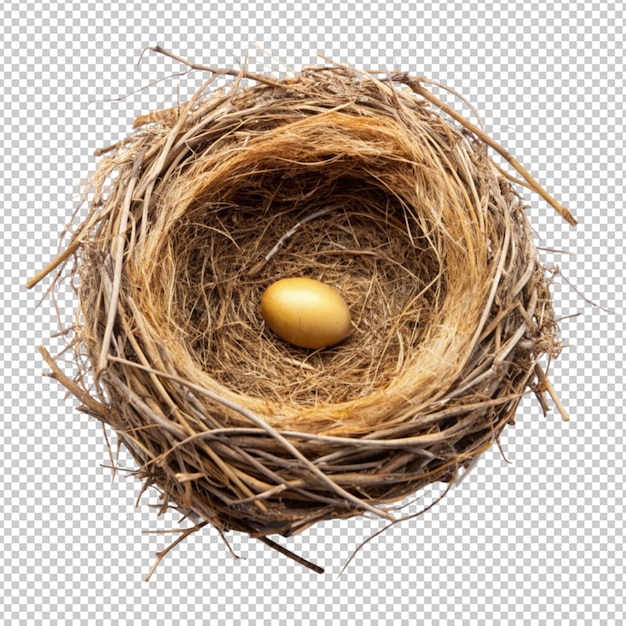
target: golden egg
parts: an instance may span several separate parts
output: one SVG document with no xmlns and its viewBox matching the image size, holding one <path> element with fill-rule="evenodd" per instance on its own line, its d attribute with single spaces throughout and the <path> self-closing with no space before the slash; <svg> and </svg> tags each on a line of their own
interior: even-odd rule
<svg viewBox="0 0 626 626">
<path fill-rule="evenodd" d="M 283 339 L 299 347 L 316 349 L 334 345 L 347 337 L 351 329 L 351 321 L 350 312 L 347 304 L 337 289 L 319 281 L 302 277 L 280 279 L 268 287 L 261 298 L 261 313 L 268 326 Z"/>
</svg>

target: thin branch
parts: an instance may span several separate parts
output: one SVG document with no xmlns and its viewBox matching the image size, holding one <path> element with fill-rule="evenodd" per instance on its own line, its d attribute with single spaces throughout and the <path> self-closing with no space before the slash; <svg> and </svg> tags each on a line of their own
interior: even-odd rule
<svg viewBox="0 0 626 626">
<path fill-rule="evenodd" d="M 439 108 L 455 120 L 481 140 L 495 150 L 521 174 L 532 190 L 536 192 L 558 212 L 570 225 L 576 225 L 577 221 L 568 210 L 564 207 L 544 189 L 526 169 L 503 147 L 494 140 L 482 129 L 465 118 L 422 86 L 423 80 L 413 78 L 405 74 L 394 75 L 393 79 L 408 85 L 413 91 Z"/>
<path fill-rule="evenodd" d="M 221 75 L 232 76 L 236 78 L 241 75 L 241 71 L 233 68 L 228 68 L 220 69 L 191 62 L 157 45 L 144 48 L 140 57 L 140 61 L 147 50 L 149 50 L 164 55 L 194 70 L 209 72 L 217 76 Z M 243 77 L 260 83 L 284 89 L 285 85 L 283 82 L 270 79 L 266 76 L 246 71 Z"/>
<path fill-rule="evenodd" d="M 269 547 L 277 551 L 298 563 L 310 569 L 319 574 L 323 574 L 325 570 L 321 567 L 313 563 L 294 553 L 283 546 L 273 541 L 266 537 L 258 537 L 259 540 Z"/>
<path fill-rule="evenodd" d="M 395 520 L 378 531 L 363 541 L 354 551 L 342 568 L 339 574 L 339 578 L 342 575 L 356 555 L 361 549 L 371 541 L 385 532 L 394 525 L 402 522 L 410 520 L 422 515 L 428 511 L 441 501 L 447 494 L 452 487 L 454 483 L 448 483 L 447 487 L 441 495 L 437 497 L 434 501 L 424 508 L 416 513 Z"/>
<path fill-rule="evenodd" d="M 534 367 L 542 390 L 547 391 L 564 421 L 568 422 L 570 419 L 568 412 L 562 403 L 552 384 L 539 364 Z"/>
<path fill-rule="evenodd" d="M 167 80 L 184 76 L 190 73 L 192 70 L 191 68 L 187 70 L 179 72 L 175 72 L 157 79 L 130 92 L 125 95 L 98 100 L 93 100 L 89 101 L 89 104 L 98 104 L 115 102 L 119 102 L 156 85 Z"/>
<path fill-rule="evenodd" d="M 95 415 L 101 416 L 103 418 L 108 419 L 109 411 L 107 407 L 90 396 L 88 392 L 80 387 L 71 379 L 64 374 L 60 369 L 53 358 L 44 346 L 39 346 L 39 350 L 47 364 L 53 372 L 49 375 L 56 380 L 62 385 Z"/>
<path fill-rule="evenodd" d="M 604 307 L 597 303 L 589 299 L 568 280 L 563 274 L 559 267 L 554 272 L 563 279 L 573 291 L 579 295 L 585 302 L 607 313 L 614 315 L 619 315 L 617 311 Z"/>
<path fill-rule="evenodd" d="M 181 536 L 179 537 L 163 550 L 157 553 L 155 560 L 144 581 L 148 582 L 156 569 L 165 556 L 175 547 L 193 533 L 198 531 L 208 524 L 208 521 L 204 521 L 181 532 Z"/>
<path fill-rule="evenodd" d="M 481 127 L 484 131 L 485 126 L 483 121 L 477 109 L 461 94 L 457 91 L 450 87 L 438 82 L 431 79 L 423 78 L 421 82 L 434 85 L 444 90 L 458 98 L 460 100 L 470 109 L 477 119 Z"/>
<path fill-rule="evenodd" d="M 61 253 L 43 269 L 26 282 L 26 288 L 30 289 L 39 283 L 40 281 L 66 261 L 77 251 L 81 244 L 81 241 L 77 238 L 75 238 L 62 253 Z"/>
</svg>

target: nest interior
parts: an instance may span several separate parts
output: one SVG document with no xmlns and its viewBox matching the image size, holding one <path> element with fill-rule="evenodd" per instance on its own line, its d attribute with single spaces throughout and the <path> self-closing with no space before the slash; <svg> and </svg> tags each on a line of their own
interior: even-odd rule
<svg viewBox="0 0 626 626">
<path fill-rule="evenodd" d="M 186 104 L 138 118 L 132 135 L 108 149 L 90 183 L 89 215 L 76 227 L 58 273 L 77 277 L 78 306 L 72 347 L 79 374 L 70 381 L 52 361 L 53 372 L 81 401 L 82 409 L 110 425 L 137 462 L 136 474 L 161 492 L 163 504 L 224 531 L 234 529 L 260 538 L 298 533 L 317 521 L 369 512 L 391 520 L 394 503 L 435 481 L 451 482 L 512 423 L 522 395 L 533 389 L 545 408 L 544 394 L 549 385 L 538 360 L 557 356 L 560 349 L 548 283 L 533 243 L 524 203 L 510 179 L 489 156 L 487 144 L 471 124 L 451 119 L 419 81 L 401 74 L 381 80 L 368 73 L 335 66 L 306 68 L 293 78 L 277 79 L 239 75 L 227 88 L 204 87 Z M 334 347 L 313 351 L 288 345 L 265 326 L 258 305 L 263 290 L 278 278 L 307 275 L 336 287 L 350 305 L 353 334 Z"/>
</svg>

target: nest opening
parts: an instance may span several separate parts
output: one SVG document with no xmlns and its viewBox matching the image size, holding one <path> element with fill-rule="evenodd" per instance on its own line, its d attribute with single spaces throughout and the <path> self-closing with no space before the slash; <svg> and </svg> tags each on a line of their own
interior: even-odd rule
<svg viewBox="0 0 626 626">
<path fill-rule="evenodd" d="M 235 393 L 245 387 L 246 395 L 280 404 L 305 405 L 334 404 L 365 396 L 392 383 L 416 349 L 431 316 L 445 296 L 445 279 L 438 280 L 442 268 L 414 214 L 404 213 L 397 199 L 380 189 L 367 170 L 358 177 L 356 170 L 368 165 L 357 160 L 344 164 L 352 169 L 352 177 L 321 182 L 311 198 L 310 164 L 274 170 L 257 180 L 250 192 L 220 199 L 219 204 L 203 194 L 202 202 L 187 212 L 166 244 L 165 258 L 170 259 L 171 311 L 167 313 L 177 341 L 193 354 L 200 368 Z M 354 326 L 351 336 L 340 345 L 313 352 L 290 345 L 265 328 L 259 312 L 260 295 L 274 280 L 294 276 L 307 276 L 334 286 L 342 293 L 352 311 Z M 268 261 L 264 258 L 295 225 L 300 225 Z M 163 281 L 164 265 L 160 266 L 158 280 Z"/>
</svg>

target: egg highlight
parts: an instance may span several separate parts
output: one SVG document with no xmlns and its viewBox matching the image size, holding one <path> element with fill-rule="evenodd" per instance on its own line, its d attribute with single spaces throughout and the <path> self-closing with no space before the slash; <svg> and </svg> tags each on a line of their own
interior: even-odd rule
<svg viewBox="0 0 626 626">
<path fill-rule="evenodd" d="M 351 319 L 349 307 L 337 289 L 320 281 L 303 277 L 280 279 L 268 287 L 261 298 L 261 313 L 267 325 L 281 338 L 297 346 L 312 349 L 317 349 L 337 344 L 348 336 L 351 330 Z"/>
</svg>

